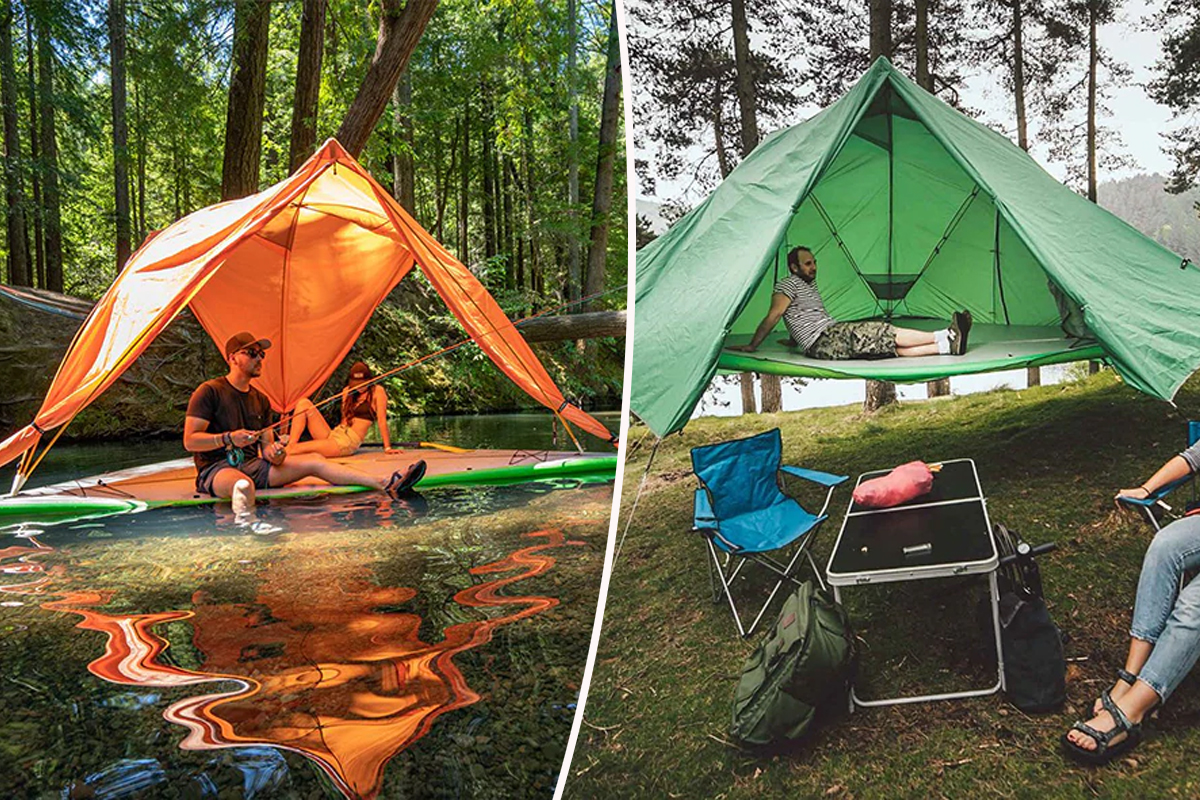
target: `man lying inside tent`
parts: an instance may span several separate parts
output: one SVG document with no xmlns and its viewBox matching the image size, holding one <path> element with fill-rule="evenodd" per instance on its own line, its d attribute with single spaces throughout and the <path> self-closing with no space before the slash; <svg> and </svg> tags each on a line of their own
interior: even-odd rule
<svg viewBox="0 0 1200 800">
<path fill-rule="evenodd" d="M 835 360 L 846 359 L 923 356 L 945 354 L 961 355 L 966 352 L 968 334 L 972 323 L 970 311 L 954 312 L 951 327 L 931 332 L 897 327 L 887 322 L 875 320 L 839 322 L 827 313 L 816 285 L 817 264 L 814 254 L 807 246 L 797 246 L 788 253 L 787 264 L 790 276 L 776 284 L 768 312 L 757 328 L 749 344 L 728 348 L 735 351 L 754 352 L 782 317 L 791 338 L 786 345 L 800 347 L 808 357 Z"/>
<path fill-rule="evenodd" d="M 234 513 L 240 516 L 253 513 L 256 490 L 282 486 L 312 475 L 335 485 L 362 485 L 383 491 L 395 499 L 409 492 L 425 473 L 426 465 L 423 460 L 416 461 L 403 472 L 396 471 L 386 483 L 352 468 L 330 461 L 316 453 L 288 456 L 284 442 L 277 441 L 270 426 L 270 405 L 267 396 L 249 384 L 251 379 L 260 375 L 265 352 L 272 344 L 244 331 L 228 339 L 225 350 L 230 369 L 228 375 L 202 383 L 193 393 L 188 405 L 183 438 L 185 449 L 194 454 L 197 470 L 196 487 L 199 492 L 232 500 Z"/>
</svg>

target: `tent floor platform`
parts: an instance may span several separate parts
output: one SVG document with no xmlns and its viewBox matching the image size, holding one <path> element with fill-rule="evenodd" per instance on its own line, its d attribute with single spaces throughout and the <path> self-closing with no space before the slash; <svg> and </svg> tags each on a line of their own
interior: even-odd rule
<svg viewBox="0 0 1200 800">
<path fill-rule="evenodd" d="M 145 510 L 158 507 L 201 505 L 223 502 L 195 491 L 195 466 L 190 458 L 183 458 L 26 490 L 12 497 L 0 498 L 0 526 L 29 521 L 61 520 Z M 612 480 L 615 476 L 617 457 L 604 454 L 522 450 L 469 450 L 455 453 L 434 449 L 409 450 L 396 454 L 386 454 L 379 448 L 367 447 L 352 456 L 330 460 L 350 466 L 382 480 L 419 458 L 427 461 L 427 473 L 417 486 L 417 490 L 446 487 L 495 486 L 563 480 L 575 483 Z M 256 492 L 257 500 L 287 499 L 370 491 L 363 486 L 332 486 L 316 478 L 306 478 L 288 486 Z"/>
<path fill-rule="evenodd" d="M 1007 326 L 976 323 L 970 330 L 967 352 L 961 356 L 934 356 L 873 359 L 827 360 L 811 358 L 779 341 L 788 337 L 785 331 L 773 332 L 755 353 L 729 351 L 729 347 L 748 343 L 751 335 L 730 335 L 726 339 L 718 361 L 718 369 L 730 372 L 757 372 L 787 376 L 845 379 L 869 379 L 908 383 L 920 382 L 962 375 L 1088 360 L 1102 360 L 1107 356 L 1097 342 L 1067 337 L 1058 326 Z M 932 320 L 897 319 L 892 322 L 901 327 L 931 330 L 944 326 L 945 322 Z"/>
</svg>

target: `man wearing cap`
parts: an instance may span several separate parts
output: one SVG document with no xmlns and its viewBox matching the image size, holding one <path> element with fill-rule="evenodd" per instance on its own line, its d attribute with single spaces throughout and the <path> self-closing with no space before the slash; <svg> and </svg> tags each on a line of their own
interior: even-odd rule
<svg viewBox="0 0 1200 800">
<path fill-rule="evenodd" d="M 288 452 L 292 454 L 318 453 L 330 458 L 345 457 L 357 452 L 373 424 L 377 425 L 385 452 L 391 454 L 402 452 L 392 448 L 387 420 L 387 394 L 381 385 L 368 383 L 375 376 L 370 366 L 359 360 L 350 367 L 347 384 L 341 394 L 341 420 L 336 427 L 331 428 L 313 403 L 307 398 L 302 398 L 296 405 L 290 426 Z M 312 440 L 301 442 L 301 435 L 307 431 Z"/>
<path fill-rule="evenodd" d="M 314 476 L 334 485 L 362 485 L 386 492 L 394 498 L 408 492 L 425 473 L 425 461 L 414 462 L 402 475 L 398 470 L 387 483 L 349 467 L 328 461 L 317 453 L 288 457 L 283 441 L 277 441 L 270 424 L 271 410 L 268 398 L 249 383 L 262 372 L 262 362 L 272 342 L 242 331 L 228 340 L 225 349 L 229 370 L 227 375 L 203 383 L 193 392 L 188 405 L 183 438 L 184 448 L 193 454 L 197 469 L 196 487 L 199 492 L 232 500 L 235 515 L 250 515 L 254 508 L 256 490 L 283 486 L 305 477 Z"/>
</svg>

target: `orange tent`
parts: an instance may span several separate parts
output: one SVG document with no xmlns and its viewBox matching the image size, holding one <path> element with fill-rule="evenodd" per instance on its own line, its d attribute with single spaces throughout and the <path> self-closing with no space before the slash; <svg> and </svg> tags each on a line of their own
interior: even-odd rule
<svg viewBox="0 0 1200 800">
<path fill-rule="evenodd" d="M 186 305 L 220 348 L 231 335 L 246 329 L 273 342 L 272 354 L 256 383 L 278 412 L 291 409 L 299 399 L 316 391 L 345 357 L 376 307 L 416 264 L 474 340 L 501 370 L 536 400 L 587 431 L 613 444 L 616 439 L 601 423 L 567 401 L 514 326 L 479 281 L 408 214 L 337 141 L 330 139 L 289 178 L 253 196 L 211 206 L 182 218 L 143 244 L 85 321 L 68 350 L 34 421 L 0 444 L 0 466 L 33 449 L 45 432 L 63 425 L 116 380 Z"/>
</svg>

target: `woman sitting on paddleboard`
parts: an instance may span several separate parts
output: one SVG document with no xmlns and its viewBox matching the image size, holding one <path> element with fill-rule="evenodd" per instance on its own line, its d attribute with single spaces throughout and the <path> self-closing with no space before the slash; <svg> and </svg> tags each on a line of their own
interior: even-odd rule
<svg viewBox="0 0 1200 800">
<path fill-rule="evenodd" d="M 387 397 L 384 388 L 378 384 L 356 389 L 374 376 L 372 370 L 362 361 L 353 364 L 350 369 L 347 386 L 342 391 L 342 421 L 332 430 L 310 399 L 303 398 L 297 403 L 290 426 L 288 452 L 294 454 L 319 453 L 327 457 L 342 457 L 351 455 L 357 451 L 371 427 L 377 424 L 386 454 L 400 452 L 392 448 L 386 415 Z M 299 437 L 306 429 L 313 439 L 300 443 Z"/>
</svg>

